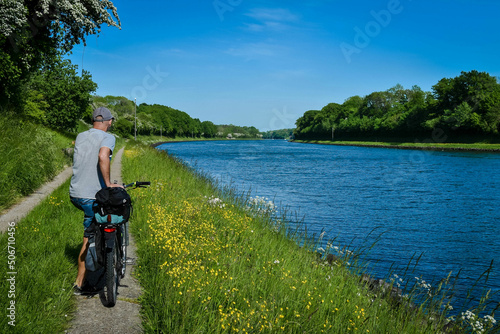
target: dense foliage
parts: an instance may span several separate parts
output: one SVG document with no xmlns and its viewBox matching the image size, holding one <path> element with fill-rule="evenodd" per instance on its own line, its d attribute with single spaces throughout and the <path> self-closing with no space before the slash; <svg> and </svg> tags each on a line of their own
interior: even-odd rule
<svg viewBox="0 0 500 334">
<path fill-rule="evenodd" d="M 293 135 L 294 129 L 281 129 L 279 130 L 274 130 L 268 131 L 263 133 L 263 139 L 288 139 L 293 138 Z"/>
<path fill-rule="evenodd" d="M 308 110 L 296 122 L 297 127 L 294 133 L 297 139 L 339 139 L 364 138 L 376 136 L 387 137 L 412 137 L 416 138 L 430 135 L 437 130 L 444 135 L 458 137 L 463 135 L 498 136 L 500 129 L 500 85 L 495 78 L 484 72 L 473 71 L 462 72 L 460 76 L 451 79 L 445 78 L 432 87 L 432 92 L 424 92 L 418 86 L 414 86 L 410 89 L 405 89 L 399 84 L 385 91 L 374 92 L 364 97 L 354 96 L 347 99 L 343 104 L 331 103 L 319 110 Z"/>
<path fill-rule="evenodd" d="M 228 125 L 217 125 L 217 135 L 218 137 L 235 139 L 240 138 L 261 138 L 261 135 L 258 129 L 253 126 L 238 126 L 230 124 Z"/>
<path fill-rule="evenodd" d="M 0 105 L 10 105 L 18 108 L 22 106 L 24 86 L 32 74 L 43 68 L 58 62 L 58 56 L 69 52 L 75 44 L 85 43 L 85 36 L 92 34 L 98 34 L 103 24 L 119 27 L 119 21 L 116 9 L 111 1 L 88 1 L 78 0 L 74 1 L 58 0 L 2 0 L 0 6 Z"/>
<path fill-rule="evenodd" d="M 97 96 L 92 100 L 95 107 L 104 106 L 110 109 L 114 114 L 116 119 L 112 131 L 122 137 L 133 137 L 135 133 L 135 117 L 137 114 L 137 135 L 161 135 L 167 137 L 218 138 L 259 138 L 259 131 L 254 127 L 242 127 L 231 125 L 216 125 L 210 121 L 200 121 L 199 119 L 190 117 L 187 113 L 167 106 L 156 104 L 150 105 L 145 103 L 135 106 L 133 102 L 124 97 L 108 96 L 103 97 Z"/>
<path fill-rule="evenodd" d="M 31 79 L 27 84 L 27 93 L 25 103 L 24 113 L 38 123 L 45 125 L 54 129 L 73 131 L 76 126 L 78 121 L 86 115 L 91 115 L 91 109 L 89 103 L 91 97 L 90 93 L 96 90 L 97 86 L 92 80 L 90 74 L 84 70 L 80 77 L 77 72 L 76 66 L 71 64 L 70 60 L 59 60 L 58 62 L 49 67 L 45 67 L 34 73 Z"/>
</svg>

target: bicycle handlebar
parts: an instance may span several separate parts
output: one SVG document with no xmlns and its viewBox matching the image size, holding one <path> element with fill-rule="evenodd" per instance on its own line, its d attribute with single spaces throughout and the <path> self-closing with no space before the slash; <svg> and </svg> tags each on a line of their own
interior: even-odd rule
<svg viewBox="0 0 500 334">
<path fill-rule="evenodd" d="M 124 188 L 133 187 L 137 188 L 139 187 L 143 187 L 147 186 L 151 184 L 149 181 L 137 181 L 126 185 L 124 185 Z"/>
<path fill-rule="evenodd" d="M 136 186 L 138 187 L 143 186 L 147 186 L 151 184 L 151 182 L 147 181 L 138 182 L 140 181 L 136 182 Z"/>
</svg>

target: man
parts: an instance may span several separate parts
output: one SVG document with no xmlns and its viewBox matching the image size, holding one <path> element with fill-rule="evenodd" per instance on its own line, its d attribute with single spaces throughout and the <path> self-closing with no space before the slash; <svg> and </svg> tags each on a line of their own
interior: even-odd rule
<svg viewBox="0 0 500 334">
<path fill-rule="evenodd" d="M 73 165 L 73 173 L 69 190 L 71 201 L 76 207 L 84 212 L 84 218 L 83 222 L 84 228 L 83 244 L 78 257 L 78 274 L 73 288 L 75 294 L 82 294 L 82 287 L 84 280 L 86 271 L 85 266 L 85 260 L 88 247 L 88 240 L 89 234 L 86 230 L 92 224 L 93 214 L 92 206 L 95 200 L 95 194 L 104 187 L 123 187 L 120 185 L 112 184 L 110 180 L 110 164 L 111 156 L 115 146 L 115 137 L 108 132 L 114 119 L 109 109 L 103 107 L 99 107 L 93 111 L 93 128 L 78 135 L 75 142 Z"/>
</svg>

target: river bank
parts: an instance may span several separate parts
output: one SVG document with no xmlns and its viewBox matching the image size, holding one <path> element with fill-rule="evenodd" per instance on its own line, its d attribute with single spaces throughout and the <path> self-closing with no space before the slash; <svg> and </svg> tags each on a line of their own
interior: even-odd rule
<svg viewBox="0 0 500 334">
<path fill-rule="evenodd" d="M 268 204 L 261 199 L 241 201 L 223 194 L 178 160 L 172 162 L 167 154 L 136 147 L 128 152 L 129 161 L 124 167 L 135 178 L 144 174 L 158 185 L 147 190 L 136 206 L 139 224 L 136 231 L 141 262 L 140 267 L 141 283 L 148 292 L 144 297 L 145 328 L 158 332 L 191 332 L 198 331 L 220 333 L 227 332 L 329 332 L 340 333 L 355 329 L 364 332 L 397 332 L 432 333 L 443 331 L 447 318 L 447 305 L 442 305 L 431 322 L 425 315 L 430 310 L 422 307 L 410 310 L 398 302 L 394 303 L 360 283 L 360 276 L 348 269 L 355 261 L 357 255 L 347 252 L 328 261 L 326 253 L 334 250 L 332 244 L 323 257 L 319 256 L 317 240 L 309 239 L 304 243 L 302 234 L 289 234 L 286 225 L 278 224 L 267 216 L 254 215 L 257 211 L 246 209 L 258 203 L 261 212 L 267 213 Z M 430 300 L 423 294 L 427 306 L 438 306 L 440 293 L 437 288 Z M 416 286 L 415 293 L 428 292 Z M 409 295 L 409 303 L 418 297 Z M 367 285 L 373 285 L 374 280 L 367 280 Z"/>
<path fill-rule="evenodd" d="M 395 273 L 406 282 L 415 283 L 418 276 L 433 285 L 450 274 L 461 273 L 452 303 L 455 310 L 461 310 L 468 289 L 473 286 L 491 288 L 493 293 L 498 290 L 499 277 L 497 267 L 491 270 L 488 282 L 475 282 L 491 261 L 498 257 L 500 244 L 496 238 L 498 215 L 494 205 L 498 198 L 499 179 L 491 172 L 497 170 L 500 162 L 498 154 L 489 154 L 387 150 L 351 146 L 305 145 L 278 140 L 266 140 L 255 142 L 235 142 L 166 144 L 160 147 L 176 158 L 220 181 L 219 186 L 233 186 L 243 192 L 252 189 L 252 195 L 270 198 L 276 203 L 287 207 L 293 219 L 297 216 L 305 225 L 309 234 L 319 235 L 326 231 L 321 247 L 326 249 L 330 238 L 335 238 L 335 246 L 341 248 L 345 245 L 354 248 L 376 244 L 369 252 L 370 272 L 379 278 L 390 278 Z M 423 254 L 410 274 L 405 269 L 415 254 Z M 478 287 L 472 295 L 479 299 L 482 293 Z"/>
<path fill-rule="evenodd" d="M 378 148 L 391 148 L 395 149 L 418 150 L 445 151 L 483 152 L 489 152 L 500 153 L 500 144 L 491 144 L 477 143 L 473 144 L 465 143 L 413 143 L 403 142 L 399 143 L 383 142 L 348 141 L 331 141 L 309 140 L 291 140 L 292 142 L 310 144 L 330 145 L 347 146 L 373 147 Z"/>
</svg>

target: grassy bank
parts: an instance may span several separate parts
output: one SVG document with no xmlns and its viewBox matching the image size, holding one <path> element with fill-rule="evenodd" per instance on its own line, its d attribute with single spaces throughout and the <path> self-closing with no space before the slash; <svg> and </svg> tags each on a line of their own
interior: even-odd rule
<svg viewBox="0 0 500 334">
<path fill-rule="evenodd" d="M 31 194 L 43 184 L 51 180 L 66 167 L 72 166 L 73 143 L 78 133 L 88 130 L 91 126 L 80 121 L 76 133 L 62 133 L 25 120 L 20 120 L 8 114 L 2 114 L 0 118 L 0 162 L 0 214 L 22 198 Z M 123 139 L 117 139 L 116 150 L 123 146 L 125 142 Z"/>
<path fill-rule="evenodd" d="M 282 225 L 276 224 L 265 215 L 256 215 L 257 209 L 244 209 L 245 205 L 235 205 L 231 199 L 223 199 L 204 178 L 195 175 L 183 165 L 162 153 L 144 146 L 131 146 L 126 149 L 124 157 L 124 177 L 128 180 L 152 180 L 152 187 L 136 194 L 135 219 L 132 228 L 136 238 L 140 260 L 137 274 L 145 293 L 141 300 L 145 331 L 149 333 L 224 333 L 228 332 L 343 333 L 350 331 L 368 333 L 437 333 L 445 325 L 445 314 L 435 314 L 431 317 L 422 309 L 410 309 L 381 296 L 378 291 L 371 291 L 360 283 L 359 277 L 345 268 L 345 259 L 336 258 L 331 265 L 312 251 L 316 245 L 311 241 L 301 248 L 297 244 L 299 236 L 290 236 Z"/>
<path fill-rule="evenodd" d="M 3 278 L 0 282 L 0 298 L 3 312 L 0 318 L 0 333 L 59 333 L 63 332 L 74 308 L 75 301 L 71 287 L 76 275 L 76 260 L 81 247 L 82 233 L 82 214 L 70 203 L 68 194 L 69 184 L 69 179 L 37 207 L 14 228 L 0 235 L 0 248 L 2 252 L 0 266 Z M 7 323 L 12 320 L 6 316 L 11 313 L 5 309 L 13 302 L 15 303 L 15 327 Z M 11 263 L 12 267 L 8 267 L 7 254 L 15 255 L 15 262 Z M 5 279 L 14 277 L 14 282 Z"/>
<path fill-rule="evenodd" d="M 366 141 L 332 141 L 310 140 L 294 140 L 294 142 L 315 144 L 334 145 L 354 146 L 371 147 L 398 148 L 396 149 L 419 149 L 428 150 L 451 151 L 457 151 L 500 152 L 500 144 L 480 143 L 448 143 L 404 142 L 388 142 Z"/>
<path fill-rule="evenodd" d="M 64 183 L 14 227 L 9 227 L 6 232 L 0 234 L 0 247 L 4 261 L 0 261 L 0 270 L 3 278 L 0 282 L 0 300 L 4 312 L 0 318 L 0 333 L 63 333 L 75 309 L 75 300 L 73 295 L 72 286 L 77 273 L 76 260 L 81 247 L 82 237 L 82 213 L 72 205 L 69 199 L 69 179 Z M 14 303 L 13 318 L 6 317 L 11 311 L 6 308 Z M 117 149 L 125 143 L 117 141 Z M 39 148 L 50 151 L 55 148 Z M 13 258 L 13 262 L 8 261 L 9 255 Z M 14 319 L 14 326 L 8 324 Z M 47 129 L 41 129 L 42 133 Z"/>
<path fill-rule="evenodd" d="M 71 154 L 64 149 L 72 147 L 72 142 L 76 136 L 62 134 L 34 124 L 3 114 L 0 118 L 0 167 L 0 213 L 19 199 L 30 194 L 45 182 L 57 175 L 64 167 L 71 165 Z"/>
</svg>

